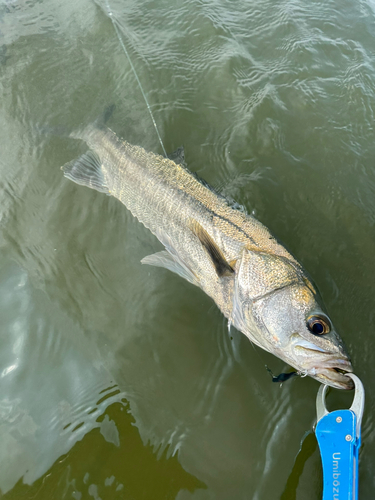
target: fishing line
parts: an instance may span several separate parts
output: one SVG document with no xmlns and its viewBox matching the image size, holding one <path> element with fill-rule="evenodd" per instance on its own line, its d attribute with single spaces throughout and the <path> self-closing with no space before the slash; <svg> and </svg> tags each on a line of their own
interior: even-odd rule
<svg viewBox="0 0 375 500">
<path fill-rule="evenodd" d="M 156 131 L 157 136 L 162 148 L 165 157 L 167 157 L 166 151 L 160 135 L 158 129 L 157 125 L 155 120 L 149 103 L 139 78 L 130 57 L 120 33 L 120 31 L 115 19 L 111 8 L 109 2 L 109 0 L 105 0 L 108 16 L 110 18 L 121 46 L 127 58 L 135 77 L 143 97 L 150 115 L 153 124 Z"/>
<path fill-rule="evenodd" d="M 111 20 L 113 26 L 121 46 L 127 58 L 136 80 L 147 107 L 159 141 L 163 151 L 165 157 L 167 157 L 166 151 L 163 143 L 155 120 L 149 103 L 139 78 L 126 47 L 121 35 L 120 31 L 108 0 L 105 0 L 107 11 L 108 16 Z M 256 349 L 254 344 L 251 342 L 254 349 L 264 364 L 267 371 L 272 374 L 273 381 L 278 382 L 283 382 L 285 380 L 298 373 L 294 372 L 288 374 L 281 374 L 277 377 L 275 377 L 264 361 L 262 356 L 258 349 Z M 228 332 L 230 336 L 231 321 L 229 319 L 228 326 Z"/>
</svg>

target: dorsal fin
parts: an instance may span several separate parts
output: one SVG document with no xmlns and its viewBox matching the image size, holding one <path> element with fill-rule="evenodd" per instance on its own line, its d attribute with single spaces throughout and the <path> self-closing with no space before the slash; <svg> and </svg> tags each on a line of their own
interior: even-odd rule
<svg viewBox="0 0 375 500">
<path fill-rule="evenodd" d="M 190 171 L 186 168 L 193 177 L 201 184 L 212 192 L 218 197 L 224 200 L 230 205 L 230 204 L 225 196 L 221 193 L 219 189 L 216 188 L 210 184 L 204 179 L 197 174 L 197 172 L 194 172 Z"/>
<path fill-rule="evenodd" d="M 180 165 L 187 169 L 187 166 L 185 160 L 185 155 L 184 148 L 185 147 L 181 146 L 174 151 L 174 152 L 169 155 L 168 154 L 168 158 L 178 165 Z"/>
<path fill-rule="evenodd" d="M 226 260 L 221 250 L 215 242 L 203 227 L 194 219 L 191 223 L 191 228 L 194 233 L 198 238 L 207 252 L 215 268 L 216 272 L 219 277 L 230 276 L 234 274 L 234 270 L 231 266 Z"/>
</svg>

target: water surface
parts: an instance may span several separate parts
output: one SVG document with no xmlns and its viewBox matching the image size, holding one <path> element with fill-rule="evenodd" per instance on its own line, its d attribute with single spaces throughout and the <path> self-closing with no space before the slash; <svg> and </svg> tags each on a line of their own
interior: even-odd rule
<svg viewBox="0 0 375 500">
<path fill-rule="evenodd" d="M 86 151 L 85 145 L 68 137 L 70 132 L 95 120 L 109 104 L 117 106 L 109 126 L 129 141 L 155 152 L 162 152 L 152 121 L 116 31 L 116 25 L 144 88 L 167 152 L 184 145 L 188 166 L 267 225 L 308 270 L 320 290 L 328 310 L 353 359 L 356 374 L 363 380 L 367 398 L 360 466 L 360 499 L 373 499 L 375 459 L 374 400 L 374 293 L 375 153 L 373 128 L 375 103 L 375 3 L 331 0 L 325 2 L 192 0 L 187 1 L 83 0 L 3 0 L 0 6 L 1 143 L 0 168 L 0 492 L 4 499 L 192 499 L 319 500 L 322 492 L 320 458 L 311 430 L 315 419 L 315 398 L 320 384 L 309 378 L 295 378 L 280 386 L 272 383 L 265 364 L 277 373 L 287 369 L 283 362 L 251 345 L 238 331 L 228 334 L 226 322 L 214 304 L 203 292 L 168 271 L 139 264 L 142 257 L 161 249 L 160 244 L 117 200 L 73 184 L 63 178 L 60 166 Z M 333 407 L 349 407 L 352 395 L 334 390 L 329 398 Z"/>
</svg>

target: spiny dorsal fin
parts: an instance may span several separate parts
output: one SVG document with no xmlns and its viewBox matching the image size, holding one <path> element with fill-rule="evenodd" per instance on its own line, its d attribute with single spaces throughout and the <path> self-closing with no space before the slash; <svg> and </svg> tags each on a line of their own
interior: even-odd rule
<svg viewBox="0 0 375 500">
<path fill-rule="evenodd" d="M 194 233 L 198 238 L 206 250 L 211 259 L 214 266 L 217 274 L 219 277 L 230 276 L 234 274 L 234 270 L 231 266 L 226 260 L 222 252 L 215 242 L 207 232 L 197 221 L 193 220 L 191 224 L 191 228 Z"/>
<path fill-rule="evenodd" d="M 167 157 L 175 163 L 182 166 L 187 169 L 187 166 L 185 160 L 185 155 L 184 148 L 185 147 L 181 146 L 174 151 L 174 152 L 169 155 Z"/>
</svg>

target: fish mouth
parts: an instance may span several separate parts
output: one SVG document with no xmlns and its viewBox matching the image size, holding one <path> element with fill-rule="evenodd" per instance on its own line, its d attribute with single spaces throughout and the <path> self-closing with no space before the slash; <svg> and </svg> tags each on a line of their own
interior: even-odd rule
<svg viewBox="0 0 375 500">
<path fill-rule="evenodd" d="M 313 353 L 317 356 L 312 358 L 305 371 L 300 371 L 304 374 L 308 375 L 322 383 L 338 389 L 350 390 L 354 389 L 354 383 L 347 373 L 353 373 L 353 368 L 349 359 L 342 356 L 335 356 L 331 353 L 325 352 L 321 350 L 313 349 L 309 346 L 299 346 L 299 351 L 303 350 L 305 355 L 309 352 L 311 356 Z"/>
<path fill-rule="evenodd" d="M 346 369 L 342 369 L 342 367 L 334 367 L 330 368 L 328 367 L 322 368 L 318 368 L 316 374 L 312 377 L 320 382 L 335 388 L 341 389 L 350 390 L 354 389 L 354 383 L 351 378 L 347 376 L 347 373 L 353 373 L 353 369 L 349 361 L 348 363 L 349 365 Z"/>
<path fill-rule="evenodd" d="M 350 361 L 348 359 L 339 358 L 333 359 L 326 360 L 321 363 L 315 363 L 306 373 L 322 383 L 335 388 L 349 390 L 354 389 L 354 383 L 351 378 L 347 376 L 347 373 L 353 373 L 353 368 Z"/>
</svg>

